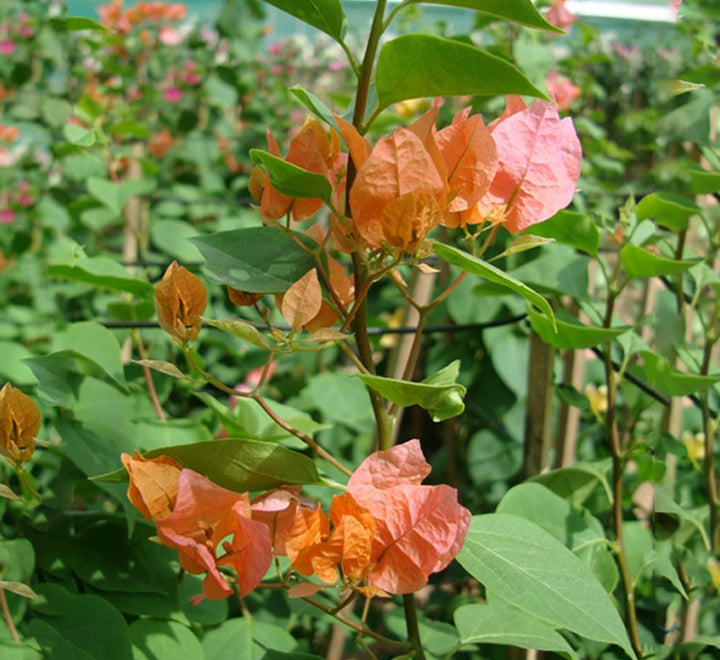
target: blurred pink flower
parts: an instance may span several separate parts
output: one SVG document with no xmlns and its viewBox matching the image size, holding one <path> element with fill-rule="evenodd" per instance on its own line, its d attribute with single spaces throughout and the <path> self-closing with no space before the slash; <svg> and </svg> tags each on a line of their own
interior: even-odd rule
<svg viewBox="0 0 720 660">
<path fill-rule="evenodd" d="M 18 198 L 18 202 L 21 206 L 28 207 L 33 206 L 35 200 L 32 196 L 25 194 L 21 194 Z"/>
<path fill-rule="evenodd" d="M 545 17 L 548 22 L 563 30 L 569 29 L 576 20 L 577 16 L 566 9 L 565 6 L 566 0 L 553 0 L 553 4 L 546 14 Z"/>
<path fill-rule="evenodd" d="M 640 49 L 634 46 L 628 46 L 618 43 L 614 43 L 613 46 L 614 51 L 621 57 L 624 59 L 629 59 L 637 57 L 641 55 Z"/>
<path fill-rule="evenodd" d="M 7 167 L 11 166 L 15 164 L 16 160 L 15 156 L 10 152 L 4 149 L 0 149 L 0 167 Z"/>
<path fill-rule="evenodd" d="M 15 43 L 9 40 L 0 41 L 0 54 L 5 55 L 11 55 L 15 50 Z"/>
<path fill-rule="evenodd" d="M 9 224 L 15 220 L 16 214 L 15 212 L 9 209 L 2 209 L 0 212 L 0 223 L 5 224 Z"/>
<path fill-rule="evenodd" d="M 163 96 L 166 101 L 170 103 L 175 103 L 179 101 L 182 97 L 182 92 L 180 89 L 173 87 L 164 90 Z"/>
<path fill-rule="evenodd" d="M 185 82 L 189 85 L 195 86 L 200 84 L 202 80 L 198 74 L 190 72 L 185 75 Z"/>
<path fill-rule="evenodd" d="M 342 70 L 346 67 L 345 63 L 341 61 L 333 61 L 329 63 L 328 68 L 329 70 L 334 72 Z"/>
<path fill-rule="evenodd" d="M 34 33 L 34 32 L 33 28 L 27 25 L 22 25 L 18 28 L 18 32 L 22 37 L 27 38 L 33 37 Z"/>
<path fill-rule="evenodd" d="M 285 41 L 279 41 L 270 45 L 268 49 L 271 54 L 275 55 L 279 55 L 282 51 L 285 45 Z"/>
<path fill-rule="evenodd" d="M 568 110 L 574 100 L 580 97 L 581 93 L 581 88 L 573 84 L 570 80 L 554 71 L 550 71 L 547 75 L 546 80 L 546 86 L 550 95 L 554 100 L 559 110 Z"/>
<path fill-rule="evenodd" d="M 181 32 L 169 25 L 163 25 L 159 31 L 159 41 L 165 45 L 170 46 L 176 46 L 183 42 L 183 36 Z"/>
</svg>

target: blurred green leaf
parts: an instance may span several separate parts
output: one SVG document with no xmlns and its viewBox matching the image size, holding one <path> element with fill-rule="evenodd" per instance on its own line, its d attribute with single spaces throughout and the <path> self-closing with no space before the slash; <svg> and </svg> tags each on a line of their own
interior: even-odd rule
<svg viewBox="0 0 720 660">
<path fill-rule="evenodd" d="M 676 194 L 661 192 L 655 192 L 644 197 L 637 205 L 635 211 L 638 222 L 648 219 L 653 219 L 658 224 L 675 231 L 687 228 L 689 219 L 701 210 L 693 201 Z"/>
<path fill-rule="evenodd" d="M 656 277 L 684 272 L 686 270 L 698 262 L 677 260 L 657 255 L 644 248 L 633 245 L 625 245 L 620 252 L 620 258 L 625 269 L 628 275 L 632 277 Z"/>
<path fill-rule="evenodd" d="M 563 210 L 544 222 L 532 225 L 526 230 L 526 234 L 530 234 L 554 239 L 559 242 L 587 253 L 596 257 L 599 248 L 600 240 L 600 234 L 596 224 L 589 216 L 576 212 Z"/>
<path fill-rule="evenodd" d="M 339 42 L 343 40 L 345 33 L 347 20 L 341 2 L 337 0 L 264 0 L 268 3 L 294 16 L 304 22 L 324 32 Z"/>
<path fill-rule="evenodd" d="M 528 313 L 531 326 L 544 342 L 558 349 L 584 349 L 603 344 L 632 329 L 628 326 L 619 328 L 606 328 L 585 326 L 575 319 L 571 322 L 556 317 L 555 329 L 547 317 L 529 308 Z"/>
<path fill-rule="evenodd" d="M 413 0 L 412 4 L 434 4 L 472 9 L 520 24 L 529 27 L 542 29 L 562 34 L 564 33 L 561 29 L 550 23 L 541 15 L 531 0 Z"/>
</svg>

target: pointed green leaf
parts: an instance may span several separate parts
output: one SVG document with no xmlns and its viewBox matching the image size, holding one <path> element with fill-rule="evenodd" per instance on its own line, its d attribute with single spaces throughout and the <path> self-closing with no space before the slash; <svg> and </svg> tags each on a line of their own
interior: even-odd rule
<svg viewBox="0 0 720 660">
<path fill-rule="evenodd" d="M 377 62 L 376 85 L 380 107 L 385 108 L 398 101 L 425 97 L 470 95 L 489 96 L 515 94 L 547 99 L 544 93 L 532 84 L 518 68 L 506 61 L 463 42 L 422 34 L 409 34 L 386 42 L 381 49 Z"/>
<path fill-rule="evenodd" d="M 473 517 L 464 547 L 457 559 L 471 575 L 484 584 L 488 591 L 513 606 L 557 628 L 564 628 L 589 639 L 616 644 L 623 648 L 630 657 L 635 658 L 621 618 L 610 597 L 592 572 L 564 545 L 538 526 L 520 517 L 507 514 L 487 514 Z"/>
<path fill-rule="evenodd" d="M 551 306 L 545 298 L 525 284 L 492 265 L 456 248 L 436 241 L 433 246 L 434 253 L 447 262 L 457 266 L 468 272 L 479 276 L 491 282 L 507 288 L 521 296 L 536 306 L 554 325 L 555 319 Z"/>
<path fill-rule="evenodd" d="M 472 9 L 485 13 L 529 27 L 543 29 L 564 35 L 564 31 L 550 23 L 540 14 L 531 0 L 412 0 L 416 3 L 434 4 Z"/>
<path fill-rule="evenodd" d="M 549 624 L 515 608 L 503 604 L 489 603 L 484 605 L 477 604 L 463 605 L 454 611 L 454 620 L 463 644 L 475 643 L 505 645 L 528 649 L 555 651 L 569 658 L 577 658 L 576 654 L 565 639 Z"/>
<path fill-rule="evenodd" d="M 595 256 L 598 252 L 600 241 L 600 235 L 597 226 L 589 216 L 575 212 L 563 210 L 544 222 L 532 225 L 526 230 L 526 234 L 551 238 L 561 243 Z"/>
<path fill-rule="evenodd" d="M 99 202 L 117 214 L 121 214 L 124 207 L 133 197 L 150 192 L 154 187 L 154 182 L 150 180 L 131 180 L 120 183 L 116 183 L 109 180 L 97 177 L 90 177 L 87 182 L 88 192 Z"/>
<path fill-rule="evenodd" d="M 205 270 L 213 279 L 243 291 L 262 293 L 282 293 L 315 266 L 315 261 L 311 255 L 300 247 L 296 241 L 275 227 L 251 227 L 242 229 L 227 231 L 192 239 L 205 258 Z M 301 234 L 295 236 L 311 250 L 318 246 L 315 242 Z"/>
<path fill-rule="evenodd" d="M 154 287 L 146 281 L 133 277 L 115 260 L 103 256 L 99 257 L 82 257 L 75 259 L 69 264 L 56 264 L 48 266 L 47 273 L 50 277 L 56 277 L 91 284 L 99 288 L 126 292 L 149 298 L 154 295 Z"/>
<path fill-rule="evenodd" d="M 366 374 L 358 374 L 359 378 L 367 385 L 398 406 L 403 407 L 418 405 L 427 410 L 435 423 L 463 413 L 465 405 L 462 400 L 466 392 L 466 388 L 455 381 L 459 373 L 460 361 L 456 360 L 432 376 L 418 383 Z"/>
<path fill-rule="evenodd" d="M 52 19 L 51 23 L 54 29 L 61 32 L 72 32 L 88 30 L 107 32 L 107 28 L 97 21 L 88 17 L 76 16 L 70 16 L 68 17 L 57 17 Z"/>
<path fill-rule="evenodd" d="M 691 169 L 690 174 L 692 185 L 692 189 L 695 194 L 700 195 L 711 194 L 720 192 L 720 172 L 695 169 Z"/>
<path fill-rule="evenodd" d="M 269 4 L 274 6 L 294 16 L 304 22 L 318 29 L 332 37 L 337 41 L 342 42 L 345 32 L 347 20 L 340 0 L 264 0 Z"/>
<path fill-rule="evenodd" d="M 205 476 L 221 487 L 240 492 L 268 490 L 282 485 L 296 485 L 315 484 L 321 481 L 314 462 L 307 456 L 274 444 L 254 440 L 228 439 L 161 448 L 143 454 L 148 458 L 164 455 L 169 456 L 186 468 L 191 469 Z M 118 482 L 127 480 L 127 473 L 123 468 L 112 473 L 96 476 L 92 480 L 102 482 Z"/>
<path fill-rule="evenodd" d="M 188 379 L 188 377 L 173 364 L 169 362 L 156 360 L 143 359 L 139 360 L 133 360 L 134 363 L 139 365 L 142 367 L 146 367 L 177 379 Z"/>
<path fill-rule="evenodd" d="M 632 277 L 656 277 L 674 274 L 683 272 L 696 263 L 696 261 L 684 261 L 672 259 L 654 254 L 646 249 L 633 245 L 626 245 L 620 252 L 620 258 L 625 269 L 628 275 Z"/>
<path fill-rule="evenodd" d="M 308 171 L 260 149 L 251 149 L 249 153 L 251 159 L 254 163 L 262 165 L 268 173 L 272 186 L 281 193 L 290 197 L 299 198 L 320 199 L 328 204 L 332 204 L 332 187 L 329 181 L 325 176 Z"/>
<path fill-rule="evenodd" d="M 331 126 L 336 127 L 332 112 L 324 102 L 311 92 L 298 85 L 293 85 L 289 90 L 316 118 L 327 123 Z"/>
<path fill-rule="evenodd" d="M 667 359 L 650 351 L 642 351 L 647 383 L 670 397 L 684 396 L 705 390 L 720 381 L 720 374 L 703 375 L 681 372 L 671 366 Z"/>
<path fill-rule="evenodd" d="M 630 330 L 630 326 L 618 328 L 606 328 L 585 326 L 575 319 L 571 322 L 557 318 L 555 324 L 555 330 L 549 318 L 529 308 L 528 312 L 531 326 L 544 342 L 558 349 L 584 349 L 603 344 Z"/>
<path fill-rule="evenodd" d="M 699 207 L 692 201 L 679 195 L 662 192 L 655 192 L 644 197 L 637 205 L 635 211 L 638 222 L 648 219 L 653 219 L 658 224 L 669 228 L 674 231 L 687 228 L 689 218 L 700 211 Z"/>
<path fill-rule="evenodd" d="M 134 657 L 143 660 L 169 660 L 173 658 L 183 658 L 183 660 L 205 660 L 204 650 L 197 636 L 187 627 L 178 622 L 158 619 L 144 618 L 134 621 L 129 627 L 129 634 L 135 653 Z"/>
<path fill-rule="evenodd" d="M 229 334 L 239 338 L 262 349 L 270 349 L 270 344 L 260 331 L 249 323 L 238 319 L 219 319 L 215 320 L 211 319 L 203 318 L 203 321 Z"/>
</svg>

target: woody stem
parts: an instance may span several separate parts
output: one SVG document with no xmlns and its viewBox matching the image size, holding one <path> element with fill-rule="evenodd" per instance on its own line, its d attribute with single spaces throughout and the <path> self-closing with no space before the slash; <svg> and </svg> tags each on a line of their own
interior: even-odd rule
<svg viewBox="0 0 720 660">
<path fill-rule="evenodd" d="M 303 600 L 331 616 L 362 635 L 370 637 L 386 645 L 407 650 L 410 646 L 407 642 L 403 642 L 391 639 L 370 630 L 360 625 L 338 613 L 334 613 L 332 608 L 326 606 L 308 597 L 304 597 Z"/>
<path fill-rule="evenodd" d="M 146 364 L 142 364 L 142 369 L 151 401 L 154 409 L 159 420 L 164 423 L 167 421 L 159 401 L 150 368 Z M 141 360 L 145 361 L 147 356 L 139 331 L 135 330 L 133 335 Z"/>
</svg>

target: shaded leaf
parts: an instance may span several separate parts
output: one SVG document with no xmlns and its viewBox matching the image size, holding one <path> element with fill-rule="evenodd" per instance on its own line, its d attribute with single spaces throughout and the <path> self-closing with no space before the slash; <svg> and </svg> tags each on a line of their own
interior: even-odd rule
<svg viewBox="0 0 720 660">
<path fill-rule="evenodd" d="M 263 166 L 267 172 L 273 187 L 279 192 L 290 197 L 308 199 L 319 199 L 328 204 L 332 204 L 332 187 L 329 180 L 325 176 L 311 172 L 260 149 L 251 149 L 249 154 L 252 161 Z"/>
<path fill-rule="evenodd" d="M 549 219 L 541 223 L 534 224 L 527 228 L 526 233 L 554 239 L 560 243 L 570 246 L 594 256 L 597 255 L 600 242 L 600 235 L 597 226 L 589 216 L 572 211 L 562 210 Z"/>
<path fill-rule="evenodd" d="M 603 344 L 630 330 L 630 326 L 615 328 L 594 327 L 583 325 L 578 321 L 570 322 L 556 318 L 555 329 L 547 317 L 529 308 L 528 313 L 531 326 L 544 342 L 558 349 L 584 349 Z"/>
<path fill-rule="evenodd" d="M 193 239 L 206 260 L 205 269 L 213 279 L 243 291 L 263 293 L 282 293 L 316 265 L 313 257 L 300 247 L 294 240 L 276 228 L 268 227 L 254 227 L 224 232 Z M 315 242 L 301 234 L 295 234 L 310 250 L 318 246 Z"/>
<path fill-rule="evenodd" d="M 316 484 L 321 481 L 313 460 L 303 455 L 274 444 L 253 440 L 228 439 L 161 448 L 143 454 L 147 459 L 163 455 L 174 459 L 184 467 L 199 473 L 223 488 L 240 492 L 266 490 L 283 485 L 293 485 Z M 93 477 L 94 482 L 122 482 L 127 480 L 127 472 L 122 469 L 114 472 Z"/>
<path fill-rule="evenodd" d="M 620 258 L 625 269 L 628 275 L 632 277 L 656 277 L 684 272 L 686 270 L 697 262 L 693 261 L 685 261 L 672 259 L 654 254 L 646 249 L 633 245 L 625 245 L 620 252 Z"/>
<path fill-rule="evenodd" d="M 640 222 L 646 219 L 653 219 L 658 224 L 675 231 L 687 228 L 689 218 L 700 211 L 699 207 L 693 201 L 676 194 L 661 192 L 655 192 L 646 196 L 639 201 L 635 209 L 636 219 Z"/>
</svg>

